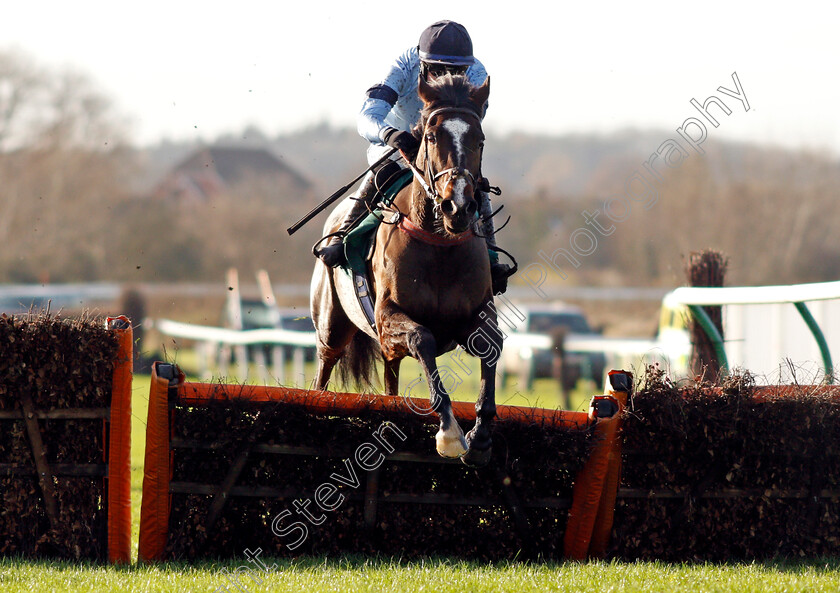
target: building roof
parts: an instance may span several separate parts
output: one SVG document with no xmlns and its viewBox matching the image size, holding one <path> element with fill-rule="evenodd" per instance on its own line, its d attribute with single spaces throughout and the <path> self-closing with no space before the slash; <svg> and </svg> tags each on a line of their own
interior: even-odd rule
<svg viewBox="0 0 840 593">
<path fill-rule="evenodd" d="M 312 184 L 298 172 L 284 163 L 267 150 L 256 148 L 224 147 L 210 147 L 199 150 L 177 165 L 167 174 L 154 192 L 155 196 L 161 198 L 171 198 L 194 201 L 205 201 L 237 184 L 251 180 L 268 181 L 277 186 L 278 194 L 299 193 L 308 191 Z"/>
</svg>

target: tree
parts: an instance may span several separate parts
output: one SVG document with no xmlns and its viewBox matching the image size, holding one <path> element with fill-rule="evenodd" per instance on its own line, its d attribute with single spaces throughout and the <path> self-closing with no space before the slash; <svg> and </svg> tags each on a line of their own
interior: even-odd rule
<svg viewBox="0 0 840 593">
<path fill-rule="evenodd" d="M 105 239 L 117 202 L 125 196 L 124 186 L 130 161 L 119 123 L 112 114 L 110 101 L 96 90 L 88 78 L 77 72 L 54 72 L 35 66 L 23 55 L 0 52 L 0 177 L 4 180 L 0 188 L 0 201 L 3 205 L 3 215 L 0 219 L 0 244 L 4 245 L 0 259 L 0 281 L 89 280 L 99 278 L 106 263 Z"/>
<path fill-rule="evenodd" d="M 45 80 L 43 74 L 36 69 L 27 58 L 19 54 L 8 52 L 0 52 L 0 151 L 8 150 L 15 140 L 25 133 L 29 121 L 37 110 L 36 105 L 41 99 L 45 86 Z"/>
</svg>

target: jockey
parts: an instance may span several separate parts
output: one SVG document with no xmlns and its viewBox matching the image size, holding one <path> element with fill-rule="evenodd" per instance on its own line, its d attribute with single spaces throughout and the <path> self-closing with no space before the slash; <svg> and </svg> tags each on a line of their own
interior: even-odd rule
<svg viewBox="0 0 840 593">
<path fill-rule="evenodd" d="M 367 150 L 368 163 L 373 164 L 391 148 L 398 148 L 412 159 L 417 153 L 421 142 L 410 132 L 418 122 L 423 104 L 418 94 L 419 77 L 429 80 L 447 73 L 465 75 L 472 85 L 481 86 L 487 77 L 486 69 L 473 55 L 471 38 L 463 26 L 453 21 L 444 20 L 435 23 L 422 32 L 418 46 L 411 47 L 397 58 L 382 81 L 368 89 L 362 109 L 357 119 L 358 133 L 371 143 Z M 327 245 L 315 253 L 326 265 L 334 267 L 345 263 L 344 247 L 341 239 L 355 220 L 370 208 L 376 194 L 377 171 L 371 171 L 366 175 L 354 196 L 353 206 L 342 222 L 335 236 L 330 239 Z M 489 248 L 495 248 L 495 235 L 492 217 L 492 206 L 488 192 L 477 190 L 475 196 L 479 203 L 479 211 L 482 221 L 481 234 L 485 237 Z M 491 265 L 494 293 L 504 292 L 511 267 L 494 261 Z M 381 170 L 391 172 L 396 163 L 390 162 Z"/>
</svg>

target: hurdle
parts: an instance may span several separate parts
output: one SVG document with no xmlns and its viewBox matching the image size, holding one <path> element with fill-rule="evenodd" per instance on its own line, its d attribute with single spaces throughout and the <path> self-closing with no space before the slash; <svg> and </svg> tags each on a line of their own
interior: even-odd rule
<svg viewBox="0 0 840 593">
<path fill-rule="evenodd" d="M 133 367 L 133 333 L 129 320 L 124 316 L 106 318 L 104 329 L 97 319 L 66 321 L 44 313 L 26 316 L 0 318 L 0 340 L 6 345 L 0 371 L 0 495 L 4 502 L 4 520 L 0 522 L 0 539 L 4 540 L 3 553 L 107 561 L 115 565 L 131 562 L 131 498 L 130 475 L 131 391 Z"/>
<path fill-rule="evenodd" d="M 437 418 L 428 414 L 428 399 L 304 390 L 294 388 L 188 382 L 175 364 L 154 364 L 150 392 L 138 559 L 148 562 L 238 553 L 233 542 L 226 548 L 220 542 L 238 529 L 248 531 L 248 546 L 261 545 L 275 554 L 388 550 L 395 545 L 405 547 L 416 537 L 422 552 L 486 557 L 494 553 L 483 540 L 509 529 L 521 547 L 528 548 L 535 538 L 539 540 L 532 554 L 560 558 L 581 558 L 605 553 L 620 471 L 621 441 L 617 436 L 627 392 L 609 394 L 616 403 L 609 418 L 598 414 L 498 405 L 493 451 L 507 449 L 482 470 L 471 470 L 456 460 L 438 458 L 428 431 L 436 430 Z M 302 544 L 298 552 L 276 534 L 288 535 L 296 524 L 279 530 L 276 511 L 316 492 L 318 479 L 324 479 L 343 457 L 345 465 L 355 459 L 364 470 L 365 485 L 333 492 L 332 501 L 345 500 L 346 513 L 332 513 L 330 522 L 296 528 L 299 540 L 316 540 L 316 532 L 325 532 L 318 541 Z M 569 443 L 573 451 L 539 449 L 536 463 L 515 450 L 513 441 L 527 443 L 545 436 L 546 442 Z M 384 430 L 392 440 L 379 465 L 373 467 L 375 439 L 358 446 L 355 455 L 346 443 Z M 216 433 L 195 438 L 214 413 L 241 432 L 239 438 Z M 467 425 L 476 419 L 473 403 L 452 402 L 456 418 Z M 253 504 L 259 499 L 257 517 L 225 518 L 233 506 Z M 428 547 L 438 530 L 445 531 L 455 522 L 471 536 L 446 531 L 448 540 L 437 549 Z M 250 480 L 264 470 L 276 477 L 273 482 L 257 484 Z M 194 428 L 185 429 L 191 414 L 207 414 Z M 197 456 L 205 460 L 207 471 L 195 470 Z M 530 462 L 554 467 L 531 471 Z M 564 455 L 571 455 L 573 467 L 563 465 Z M 312 437 L 318 430 L 329 437 Z M 615 372 L 617 377 L 629 377 L 629 373 Z M 247 418 L 240 428 L 238 417 Z"/>
</svg>

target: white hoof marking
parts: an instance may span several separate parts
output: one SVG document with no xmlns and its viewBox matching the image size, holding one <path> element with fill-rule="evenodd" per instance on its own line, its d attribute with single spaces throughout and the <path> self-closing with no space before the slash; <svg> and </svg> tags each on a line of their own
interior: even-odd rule
<svg viewBox="0 0 840 593">
<path fill-rule="evenodd" d="M 463 432 L 457 422 L 453 418 L 448 431 L 439 430 L 436 436 L 436 448 L 439 455 L 446 458 L 458 458 L 464 455 L 467 450 L 467 444 Z"/>
</svg>

